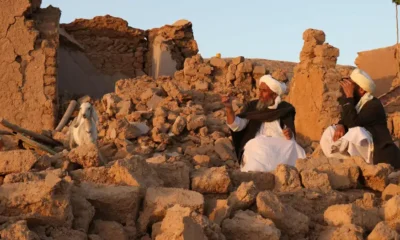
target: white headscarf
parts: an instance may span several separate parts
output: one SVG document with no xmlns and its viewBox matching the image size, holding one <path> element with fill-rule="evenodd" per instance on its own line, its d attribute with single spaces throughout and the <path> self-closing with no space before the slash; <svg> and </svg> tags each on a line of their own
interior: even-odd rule
<svg viewBox="0 0 400 240">
<path fill-rule="evenodd" d="M 270 89 L 278 95 L 275 100 L 275 102 L 273 106 L 267 107 L 270 109 L 276 109 L 278 105 L 282 102 L 281 96 L 286 92 L 287 88 L 285 84 L 280 82 L 273 78 L 272 77 L 271 75 L 265 75 L 261 77 L 259 81 L 259 85 L 261 85 L 261 83 L 265 83 Z"/>
<path fill-rule="evenodd" d="M 357 68 L 352 71 L 352 72 L 350 76 L 351 79 L 360 87 L 367 92 L 363 96 L 357 104 L 356 107 L 357 112 L 359 113 L 364 105 L 369 101 L 373 99 L 373 93 L 375 92 L 376 86 L 376 85 L 370 76 L 364 71 L 358 68 Z"/>
</svg>

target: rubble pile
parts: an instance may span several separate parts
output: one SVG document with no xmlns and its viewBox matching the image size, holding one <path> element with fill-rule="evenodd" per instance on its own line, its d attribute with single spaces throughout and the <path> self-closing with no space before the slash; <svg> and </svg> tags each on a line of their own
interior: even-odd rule
<svg viewBox="0 0 400 240">
<path fill-rule="evenodd" d="M 52 148 L 46 153 L 6 144 L 5 151 L 0 151 L 0 239 L 88 240 L 135 239 L 149 240 L 202 239 L 218 240 L 245 239 L 399 239 L 400 195 L 399 179 L 388 164 L 369 165 L 359 158 L 340 160 L 328 159 L 314 154 L 307 159 L 297 161 L 295 166 L 279 165 L 275 172 L 240 172 L 230 135 L 230 131 L 225 122 L 226 115 L 220 94 L 232 94 L 234 111 L 239 112 L 245 102 L 256 97 L 258 80 L 262 75 L 270 73 L 279 80 L 292 85 L 288 98 L 298 110 L 297 124 L 300 138 L 308 146 L 320 136 L 320 130 L 337 117 L 338 109 L 336 98 L 340 95 L 338 81 L 348 70 L 335 67 L 339 50 L 325 43 L 325 35 L 322 31 L 310 29 L 303 34 L 305 44 L 292 81 L 282 69 L 273 69 L 240 56 L 232 59 L 212 58 L 205 61 L 198 53 L 190 22 L 180 21 L 173 25 L 147 31 L 130 28 L 124 20 L 106 16 L 87 21 L 81 19 L 63 26 L 81 46 L 96 67 L 110 74 L 117 70 L 136 77 L 117 80 L 114 91 L 98 99 L 82 98 L 79 102 L 90 101 L 96 108 L 99 118 L 97 144 L 68 148 L 67 128 L 45 135 L 64 144 L 64 148 Z M 10 119 L 17 124 L 29 128 L 27 121 L 39 124 L 29 129 L 40 133 L 39 125 L 52 130 L 55 123 L 49 121 L 54 114 L 56 67 L 59 9 L 39 9 L 40 1 L 17 1 L 5 0 L 4 4 L 6 25 L 0 23 L 0 43 L 5 53 L 0 58 L 0 66 L 4 73 L 0 80 L 3 85 L 12 78 L 15 84 L 4 88 L 11 88 L 3 104 L 5 109 L 21 110 Z M 167 47 L 178 69 L 173 76 L 161 76 L 154 78 L 147 75 L 157 62 L 150 62 L 153 51 L 158 52 L 160 46 Z M 44 110 L 38 114 L 36 103 Z M 24 101 L 29 98 L 36 102 Z"/>
<path fill-rule="evenodd" d="M 246 89 L 232 88 L 232 85 L 243 84 L 246 80 L 257 81 L 256 67 L 240 56 L 231 61 L 215 58 L 205 61 L 198 55 L 185 60 L 184 69 L 175 73 L 175 77 L 161 77 L 154 79 L 148 76 L 119 80 L 116 84 L 114 93 L 106 94 L 100 100 L 86 99 L 94 104 L 99 115 L 99 138 L 97 146 L 93 145 L 80 146 L 71 150 L 66 149 L 54 155 L 43 155 L 27 150 L 11 150 L 0 153 L 0 172 L 1 176 L 0 195 L 0 237 L 6 239 L 16 235 L 20 239 L 104 239 L 215 239 L 345 239 L 395 239 L 399 237 L 398 231 L 400 194 L 399 180 L 391 175 L 393 170 L 388 164 L 369 165 L 359 158 L 341 160 L 329 159 L 315 155 L 306 160 L 298 160 L 295 167 L 280 164 L 274 172 L 240 172 L 225 120 L 225 112 L 219 95 L 231 90 L 235 96 L 234 105 L 237 112 L 245 101 L 256 95 L 256 90 L 250 87 Z M 66 127 L 60 132 L 55 133 L 53 137 L 67 145 Z M 227 82 L 223 76 L 229 75 L 228 66 L 236 66 L 235 77 Z"/>
</svg>

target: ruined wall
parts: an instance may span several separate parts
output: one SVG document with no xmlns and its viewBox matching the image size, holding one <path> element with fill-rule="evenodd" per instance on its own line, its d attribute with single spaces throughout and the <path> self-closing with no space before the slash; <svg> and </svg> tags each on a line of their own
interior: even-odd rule
<svg viewBox="0 0 400 240">
<path fill-rule="evenodd" d="M 380 96 L 390 90 L 393 81 L 396 76 L 398 69 L 396 63 L 395 46 L 390 46 L 392 47 L 381 48 L 368 51 L 359 52 L 357 57 L 355 63 L 358 67 L 366 71 L 374 80 L 376 84 L 376 91 L 375 96 Z"/>
<path fill-rule="evenodd" d="M 325 33 L 319 30 L 309 29 L 303 33 L 304 46 L 300 54 L 300 63 L 294 68 L 294 76 L 291 82 L 290 91 L 287 100 L 295 106 L 297 114 L 295 122 L 298 135 L 298 139 L 303 146 L 307 146 L 314 141 L 319 141 L 324 129 L 331 124 L 336 123 L 339 119 L 340 111 L 339 104 L 337 100 L 341 95 L 339 82 L 342 76 L 346 72 L 340 72 L 336 67 L 336 62 L 339 55 L 339 49 L 325 43 Z"/>
<path fill-rule="evenodd" d="M 130 27 L 126 21 L 122 19 L 107 15 L 96 17 L 90 20 L 84 19 L 77 19 L 73 22 L 68 24 L 62 24 L 62 27 L 80 43 L 84 48 L 84 52 L 96 68 L 106 75 L 112 75 L 120 73 L 130 77 L 134 77 L 142 74 L 144 67 L 144 57 L 147 46 L 145 31 Z"/>
<path fill-rule="evenodd" d="M 149 50 L 146 55 L 145 73 L 156 78 L 159 76 L 164 75 L 173 76 L 175 71 L 183 69 L 185 59 L 198 53 L 198 47 L 193 35 L 192 23 L 186 20 L 180 20 L 171 25 L 166 25 L 160 28 L 151 29 L 146 31 L 148 42 Z"/>
<path fill-rule="evenodd" d="M 51 6 L 45 9 L 39 9 L 41 1 L 17 0 L 6 0 L 1 2 L 0 15 L 0 87 L 1 91 L 0 98 L 1 117 L 21 126 L 36 131 L 40 131 L 43 129 L 54 129 L 56 109 L 56 87 L 57 63 L 56 58 L 59 41 L 58 34 L 58 27 L 60 16 L 60 10 Z"/>
</svg>

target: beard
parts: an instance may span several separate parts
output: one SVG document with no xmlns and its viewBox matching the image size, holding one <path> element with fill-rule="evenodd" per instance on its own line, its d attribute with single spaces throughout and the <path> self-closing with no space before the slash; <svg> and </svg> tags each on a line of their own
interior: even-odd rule
<svg viewBox="0 0 400 240">
<path fill-rule="evenodd" d="M 361 95 L 360 97 L 357 91 L 354 91 L 353 96 L 355 103 L 356 104 L 360 101 L 361 97 Z"/>
<path fill-rule="evenodd" d="M 269 106 L 273 105 L 274 101 L 272 99 L 268 100 L 264 100 L 266 101 L 258 100 L 256 107 L 256 108 L 258 111 L 262 111 L 266 110 Z"/>
</svg>

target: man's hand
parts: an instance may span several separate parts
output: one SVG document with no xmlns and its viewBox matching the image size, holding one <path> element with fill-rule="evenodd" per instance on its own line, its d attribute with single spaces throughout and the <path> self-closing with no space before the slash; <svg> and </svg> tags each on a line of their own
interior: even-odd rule
<svg viewBox="0 0 400 240">
<path fill-rule="evenodd" d="M 224 104 L 225 108 L 232 108 L 232 104 L 231 97 L 228 95 L 222 95 L 221 98 L 222 103 Z"/>
<path fill-rule="evenodd" d="M 343 80 L 345 81 L 341 81 L 340 84 L 342 87 L 345 94 L 347 98 L 352 98 L 354 95 L 354 91 L 355 87 L 354 83 L 353 83 L 349 80 Z"/>
<path fill-rule="evenodd" d="M 283 133 L 285 137 L 287 140 L 291 140 L 293 135 L 291 129 L 287 128 L 285 128 L 284 130 L 283 128 Z"/>
<path fill-rule="evenodd" d="M 338 140 L 342 137 L 343 137 L 345 133 L 345 129 L 344 126 L 339 124 L 340 125 L 336 125 L 336 127 L 333 138 L 333 141 L 337 141 Z"/>
</svg>

